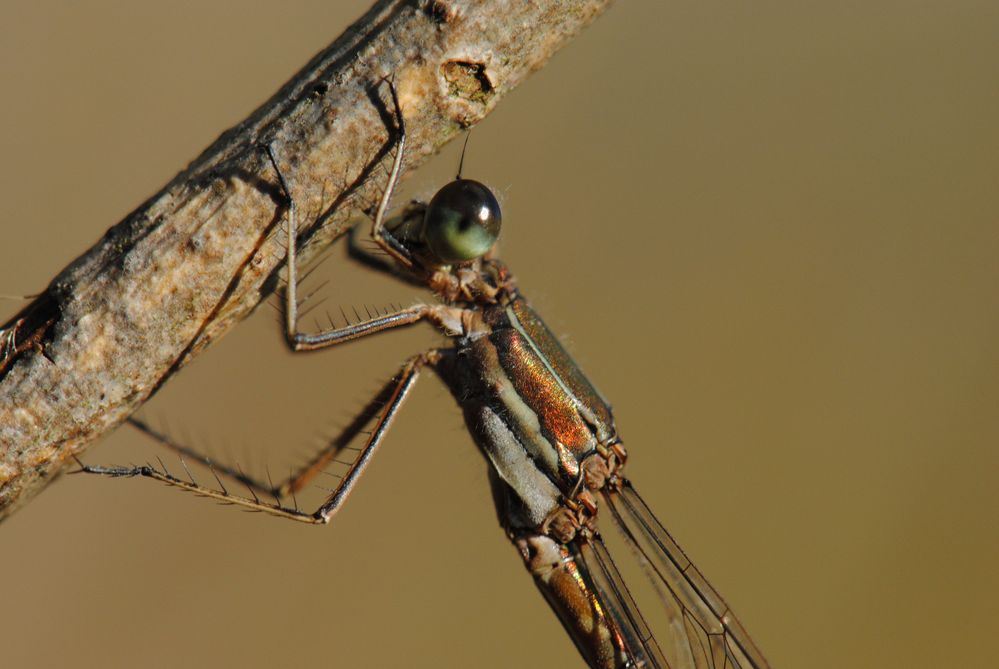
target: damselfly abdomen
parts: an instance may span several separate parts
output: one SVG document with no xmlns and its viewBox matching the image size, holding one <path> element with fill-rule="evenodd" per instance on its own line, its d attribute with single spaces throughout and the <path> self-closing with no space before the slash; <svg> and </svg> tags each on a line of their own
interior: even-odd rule
<svg viewBox="0 0 999 669">
<path fill-rule="evenodd" d="M 299 471 L 278 486 L 262 484 L 239 471 L 213 466 L 255 490 L 283 498 L 320 472 L 371 419 L 376 425 L 356 459 L 325 502 L 313 514 L 260 500 L 202 487 L 155 468 L 86 467 L 87 471 L 117 476 L 146 476 L 236 504 L 308 523 L 326 523 L 340 507 L 366 467 L 424 366 L 432 368 L 445 381 L 464 413 L 467 427 L 490 465 L 490 480 L 499 518 L 538 586 L 590 667 L 725 668 L 766 668 L 767 662 L 726 605 L 672 539 L 622 473 L 627 456 L 616 431 L 611 409 L 522 296 L 507 268 L 491 254 L 500 229 L 500 207 L 486 186 L 460 177 L 443 187 L 429 204 L 413 203 L 398 218 L 386 223 L 385 215 L 402 163 L 405 140 L 403 117 L 392 89 L 397 112 L 398 146 L 389 182 L 374 218 L 373 239 L 390 260 L 368 254 L 368 262 L 434 290 L 442 303 L 420 304 L 312 335 L 297 332 L 296 260 L 297 236 L 294 198 L 273 150 L 267 152 L 288 201 L 286 336 L 294 351 L 313 350 L 426 320 L 451 337 L 453 346 L 427 351 L 411 358 L 346 431 Z M 601 538 L 599 518 L 619 529 L 654 585 L 666 612 L 668 630 L 650 629 Z"/>
</svg>

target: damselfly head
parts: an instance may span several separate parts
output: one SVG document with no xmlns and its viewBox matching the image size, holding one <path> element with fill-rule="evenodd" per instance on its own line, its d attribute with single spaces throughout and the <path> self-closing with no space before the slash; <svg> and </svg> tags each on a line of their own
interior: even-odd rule
<svg viewBox="0 0 999 669">
<path fill-rule="evenodd" d="M 486 186 L 476 181 L 459 177 L 441 188 L 430 201 L 424 213 L 422 235 L 430 252 L 443 263 L 461 263 L 477 259 L 489 251 L 498 238 L 501 226 L 501 211 L 497 199 Z"/>
</svg>

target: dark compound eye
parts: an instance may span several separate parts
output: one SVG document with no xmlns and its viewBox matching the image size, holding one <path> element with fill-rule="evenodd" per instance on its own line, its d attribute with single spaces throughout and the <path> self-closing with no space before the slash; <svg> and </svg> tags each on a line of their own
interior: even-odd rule
<svg viewBox="0 0 999 669">
<path fill-rule="evenodd" d="M 442 187 L 431 200 L 425 212 L 423 235 L 428 246 L 437 258 L 447 263 L 467 261 L 480 257 L 490 249 L 498 237 L 501 225 L 501 212 L 496 198 L 486 186 L 473 180 L 458 179 Z"/>
</svg>

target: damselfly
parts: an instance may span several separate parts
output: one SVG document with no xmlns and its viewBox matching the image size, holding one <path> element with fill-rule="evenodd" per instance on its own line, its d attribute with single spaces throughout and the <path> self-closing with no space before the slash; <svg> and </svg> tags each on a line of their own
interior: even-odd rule
<svg viewBox="0 0 999 669">
<path fill-rule="evenodd" d="M 617 432 L 611 410 L 519 291 L 509 270 L 491 253 L 501 226 L 500 206 L 488 187 L 459 175 L 426 203 L 412 202 L 399 217 L 387 222 L 385 216 L 400 173 L 405 147 L 405 126 L 395 91 L 390 87 L 396 111 L 397 148 L 388 183 L 375 214 L 372 237 L 383 256 L 360 252 L 366 261 L 405 280 L 431 288 L 441 303 L 416 305 L 315 334 L 297 331 L 296 206 L 274 151 L 268 146 L 268 157 L 287 199 L 288 229 L 285 334 L 295 352 L 319 349 L 427 320 L 452 339 L 453 346 L 426 351 L 409 359 L 342 435 L 281 485 L 266 485 L 236 470 L 212 464 L 213 469 L 243 482 L 253 493 L 252 499 L 206 487 L 153 467 L 84 467 L 85 471 L 114 476 L 145 476 L 227 502 L 308 523 L 327 524 L 357 483 L 424 367 L 436 371 L 462 408 L 468 429 L 489 464 L 490 484 L 501 522 L 538 586 L 590 667 L 766 668 L 768 663 L 728 607 L 669 535 L 622 472 L 627 456 Z M 602 540 L 598 517 L 619 529 L 651 580 L 666 611 L 669 629 L 652 632 Z M 312 513 L 279 504 L 325 468 L 371 420 L 375 427 L 343 478 L 322 505 Z M 183 454 L 207 460 L 137 422 L 140 427 Z M 258 492 L 274 495 L 280 503 L 261 501 Z"/>
</svg>

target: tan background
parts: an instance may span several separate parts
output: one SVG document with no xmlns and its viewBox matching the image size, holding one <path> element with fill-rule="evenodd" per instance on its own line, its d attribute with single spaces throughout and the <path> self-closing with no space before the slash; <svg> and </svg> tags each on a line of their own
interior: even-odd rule
<svg viewBox="0 0 999 669">
<path fill-rule="evenodd" d="M 993 666 L 999 615 L 999 454 L 999 183 L 999 6 L 994 3 L 621 2 L 508 100 L 473 135 L 465 170 L 499 190 L 505 209 L 504 254 L 526 291 L 615 407 L 638 486 L 780 668 Z M 0 652 L 3 666 L 579 667 L 577 656 L 496 525 L 482 464 L 443 385 L 430 375 L 419 386 L 373 467 L 333 528 L 315 529 L 227 509 L 144 481 L 65 478 L 0 528 Z M 0 8 L 0 193 L 0 292 L 33 292 L 267 95 L 365 9 L 368 2 L 244 2 L 237 3 L 3 2 Z M 407 355 L 439 339 L 430 331 L 401 333 L 294 360 L 282 346 L 273 310 L 266 306 L 162 391 L 144 412 L 218 455 L 231 454 L 248 469 L 282 471 L 325 429 L 343 422 Z M 347 264 L 338 249 L 325 267 L 327 307 L 410 301 L 415 291 Z M 158 454 L 135 432 L 124 428 L 86 454 L 90 463 L 142 462 Z M 404 196 L 429 195 L 455 171 L 457 145 L 407 181 Z M 0 319 L 18 307 L 2 302 Z"/>
</svg>

